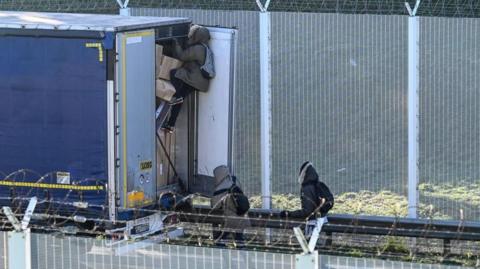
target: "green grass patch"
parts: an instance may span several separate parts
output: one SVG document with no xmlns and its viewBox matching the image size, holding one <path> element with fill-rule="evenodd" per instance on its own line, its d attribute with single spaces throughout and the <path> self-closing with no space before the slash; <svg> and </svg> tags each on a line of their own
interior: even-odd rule
<svg viewBox="0 0 480 269">
<path fill-rule="evenodd" d="M 476 206 L 480 206 L 480 182 L 473 183 L 459 182 L 452 184 L 453 183 L 441 184 L 423 183 L 419 185 L 419 190 L 424 196 L 429 197 L 446 199 L 450 200 L 464 203 Z"/>
</svg>

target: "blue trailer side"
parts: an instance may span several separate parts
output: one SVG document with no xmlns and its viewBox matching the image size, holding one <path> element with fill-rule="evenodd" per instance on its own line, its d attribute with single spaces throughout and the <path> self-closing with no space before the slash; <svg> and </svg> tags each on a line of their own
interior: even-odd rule
<svg viewBox="0 0 480 269">
<path fill-rule="evenodd" d="M 111 15 L 13 12 L 0 11 L 0 206 L 9 206 L 21 214 L 31 196 L 36 196 L 40 199 L 35 212 L 66 217 L 80 216 L 115 221 L 143 217 L 132 213 L 132 209 L 156 207 L 157 189 L 147 184 L 154 180 L 155 146 L 155 76 L 155 41 L 186 36 L 191 22 L 188 18 L 132 17 Z M 147 197 L 138 203 L 136 201 L 137 193 Z M 153 157 L 143 156 L 147 150 Z M 131 196 L 135 203 L 126 203 Z M 152 178 L 144 176 L 148 171 Z M 143 36 L 148 31 L 149 37 Z"/>
<path fill-rule="evenodd" d="M 82 201 L 97 205 L 105 205 L 106 201 L 105 185 L 108 177 L 107 162 L 106 82 L 107 66 L 105 58 L 99 59 L 100 51 L 96 48 L 87 47 L 86 44 L 96 44 L 102 40 L 78 38 L 57 38 L 22 36 L 5 36 L 0 38 L 0 109 L 0 155 L 0 170 L 3 174 L 5 183 L 0 185 L 0 196 L 29 197 L 33 191 L 37 196 L 65 202 L 73 202 Z M 33 172 L 14 173 L 22 169 L 27 169 Z M 85 187 L 68 186 L 68 184 L 77 185 Z M 37 184 L 25 184 L 21 182 L 28 182 Z"/>
</svg>

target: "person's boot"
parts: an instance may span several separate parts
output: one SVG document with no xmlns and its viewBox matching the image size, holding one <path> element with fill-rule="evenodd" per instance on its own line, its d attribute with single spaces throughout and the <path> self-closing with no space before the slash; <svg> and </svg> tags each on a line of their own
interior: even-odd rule
<svg viewBox="0 0 480 269">
<path fill-rule="evenodd" d="M 167 103 L 172 106 L 175 105 L 179 104 L 184 102 L 184 98 L 182 97 L 172 97 L 172 99 Z"/>
<path fill-rule="evenodd" d="M 161 131 L 162 130 L 171 134 L 174 133 L 175 129 L 175 127 L 173 126 L 167 125 L 169 124 L 165 124 L 161 127 Z"/>
</svg>

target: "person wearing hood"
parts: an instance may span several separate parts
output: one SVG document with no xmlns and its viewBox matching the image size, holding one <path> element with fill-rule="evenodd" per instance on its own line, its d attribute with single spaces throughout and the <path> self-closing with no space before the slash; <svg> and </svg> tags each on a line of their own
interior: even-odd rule
<svg viewBox="0 0 480 269">
<path fill-rule="evenodd" d="M 333 206 L 333 196 L 327 186 L 319 180 L 319 177 L 312 163 L 307 161 L 302 164 L 298 178 L 298 182 L 301 186 L 301 209 L 293 211 L 283 211 L 279 213 L 281 217 L 297 218 L 311 220 L 316 218 L 317 213 L 320 213 L 320 217 L 325 217 L 327 213 Z"/>
<path fill-rule="evenodd" d="M 200 67 L 205 63 L 207 51 L 206 46 L 210 39 L 210 34 L 207 28 L 198 25 L 194 25 L 189 29 L 187 44 L 187 48 L 184 50 L 175 38 L 174 42 L 175 44 L 174 57 L 183 62 L 182 67 L 172 70 L 170 74 L 172 84 L 177 91 L 170 102 L 172 109 L 168 122 L 163 126 L 163 129 L 171 133 L 174 131 L 175 124 L 184 100 L 188 95 L 196 90 L 206 92 L 209 86 L 209 78 L 204 77 L 201 71 Z"/>
<path fill-rule="evenodd" d="M 215 180 L 215 187 L 213 195 L 211 199 L 211 205 L 212 209 L 221 210 L 225 216 L 225 220 L 222 228 L 233 230 L 233 232 L 226 231 L 222 229 L 213 232 L 214 240 L 224 240 L 233 237 L 233 241 L 240 242 L 244 241 L 243 234 L 243 230 L 250 226 L 249 218 L 237 214 L 237 207 L 230 191 L 234 186 L 238 186 L 236 182 L 236 178 L 230 174 L 229 167 L 222 165 L 215 168 L 213 172 Z"/>
</svg>

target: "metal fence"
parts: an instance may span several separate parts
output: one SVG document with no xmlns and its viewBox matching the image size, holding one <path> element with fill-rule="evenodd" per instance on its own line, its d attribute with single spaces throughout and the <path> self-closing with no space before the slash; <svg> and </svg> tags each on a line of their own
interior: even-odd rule
<svg viewBox="0 0 480 269">
<path fill-rule="evenodd" d="M 215 248 L 186 246 L 151 243 L 124 243 L 111 246 L 107 240 L 76 237 L 57 237 L 45 234 L 32 234 L 32 269 L 74 268 L 109 268 L 122 269 L 133 268 L 138 269 L 142 268 L 199 269 L 213 268 L 218 269 L 246 269 L 250 268 L 279 269 L 293 269 L 294 255 L 278 253 L 257 252 Z"/>
<path fill-rule="evenodd" d="M 272 194 L 298 194 L 299 187 L 295 180 L 299 164 L 306 160 L 313 161 L 321 175 L 340 199 L 352 201 L 375 197 L 367 203 L 391 204 L 384 196 L 385 191 L 400 210 L 400 215 L 406 215 L 407 160 L 407 15 L 378 15 L 272 12 L 272 172 Z M 480 173 L 476 166 L 479 162 L 478 83 L 478 18 L 423 17 L 420 21 L 420 158 L 419 162 L 420 182 L 420 211 L 427 211 L 431 204 L 435 212 L 434 217 L 475 220 L 480 220 Z M 166 9 L 183 6 L 167 1 L 132 1 L 132 14 L 151 16 L 183 16 L 192 18 L 195 23 L 239 28 L 237 74 L 235 103 L 236 123 L 234 134 L 234 157 L 236 173 L 250 195 L 259 195 L 261 189 L 260 124 L 259 11 L 183 9 Z M 428 10 L 447 16 L 477 16 L 478 4 L 462 5 L 443 2 L 426 1 L 418 13 L 428 15 Z M 21 5 L 14 1 L 5 1 L 12 7 L 17 6 L 23 9 L 47 7 L 55 11 L 82 11 L 70 1 L 52 1 L 23 1 Z M 346 1 L 321 1 L 322 8 L 314 11 L 332 11 L 347 12 Z M 115 8 L 115 3 L 104 1 L 87 1 L 81 6 L 93 10 L 100 10 L 102 5 L 108 3 L 108 8 Z M 361 14 L 376 9 L 365 1 L 365 5 L 353 8 Z M 240 2 L 224 1 L 223 7 L 231 9 Z M 218 2 L 194 1 L 205 4 L 200 8 L 207 8 Z M 385 0 L 376 13 L 386 14 Z M 352 207 L 351 202 L 347 208 L 336 207 L 337 212 L 343 212 Z M 396 2 L 393 14 L 400 14 L 400 7 Z M 307 1 L 300 4 L 305 8 L 312 4 Z M 382 209 L 377 214 L 392 214 Z M 255 7 L 252 0 L 248 5 L 249 9 Z M 353 205 L 360 208 L 365 204 Z M 160 8 L 141 8 L 148 6 Z"/>
<path fill-rule="evenodd" d="M 114 269 L 139 269 L 162 268 L 175 269 L 179 268 L 186 269 L 252 269 L 256 268 L 269 269 L 295 269 L 295 254 L 248 251 L 232 249 L 186 246 L 168 244 L 141 242 L 126 242 L 119 244 L 114 244 L 110 241 L 98 238 L 75 237 L 71 236 L 35 233 L 31 235 L 31 259 L 32 269 L 79 268 Z M 319 255 L 319 268 L 326 269 L 394 269 L 402 268 L 419 269 L 456 269 L 461 267 L 453 266 L 437 265 L 373 259 L 336 256 Z M 6 244 L 1 244 L 0 253 L 6 253 Z M 6 232 L 0 232 L 0 238 L 6 238 Z M 26 257 L 16 257 L 21 260 Z M 4 266 L 3 262 L 0 266 Z"/>
<path fill-rule="evenodd" d="M 480 110 L 479 106 L 480 96 L 479 88 L 480 84 L 480 79 L 478 75 L 480 68 L 479 54 L 480 38 L 478 33 L 480 29 L 480 20 L 474 19 L 422 18 L 420 35 L 421 45 L 420 69 L 421 73 L 420 88 L 420 158 L 420 172 L 421 202 L 428 204 L 432 203 L 443 209 L 446 214 L 455 218 L 461 218 L 460 209 L 463 209 L 465 217 L 480 220 L 480 189 L 479 185 L 480 173 L 478 166 L 480 162 Z"/>
<path fill-rule="evenodd" d="M 299 187 L 295 180 L 299 164 L 306 160 L 313 161 L 321 175 L 337 195 L 352 196 L 348 192 L 363 193 L 377 202 L 390 203 L 382 196 L 385 191 L 401 206 L 400 215 L 406 214 L 408 143 L 407 129 L 408 27 L 407 16 L 272 12 L 272 194 L 298 193 Z M 478 220 L 480 215 L 478 198 L 480 193 L 478 162 L 480 157 L 478 153 L 479 141 L 477 71 L 480 66 L 477 55 L 479 19 L 425 17 L 420 20 L 420 139 L 419 143 L 420 201 L 421 216 L 426 216 L 432 204 L 435 217 Z M 186 16 L 199 23 L 239 28 L 236 104 L 235 157 L 236 173 L 251 195 L 260 195 L 260 100 L 258 12 L 133 8 L 133 15 Z"/>
</svg>

